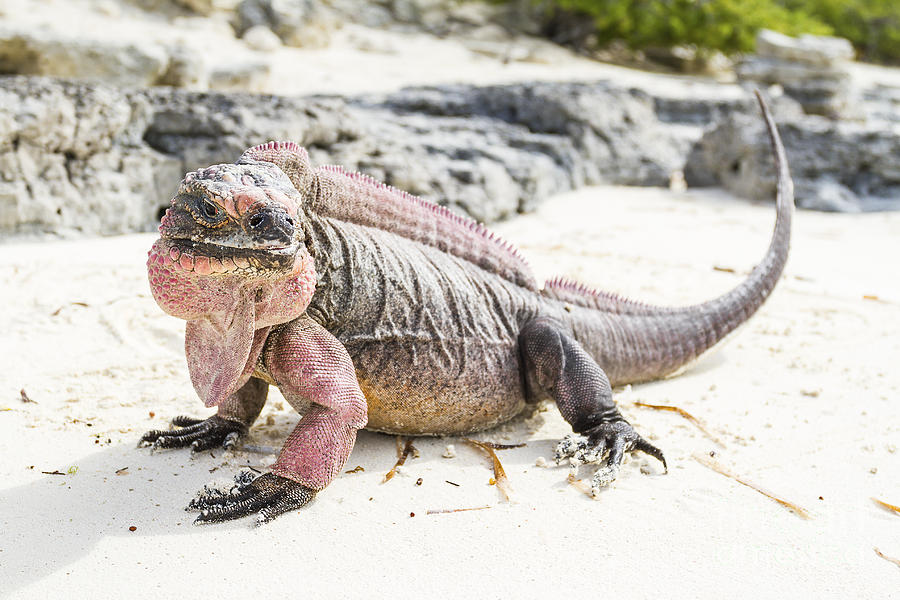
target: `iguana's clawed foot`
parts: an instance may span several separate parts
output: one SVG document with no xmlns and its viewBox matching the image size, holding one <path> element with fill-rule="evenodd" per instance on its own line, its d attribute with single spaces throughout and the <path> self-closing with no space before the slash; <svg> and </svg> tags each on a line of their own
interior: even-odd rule
<svg viewBox="0 0 900 600">
<path fill-rule="evenodd" d="M 613 482 L 617 478 L 625 452 L 637 450 L 642 451 L 658 459 L 667 471 L 667 464 L 662 451 L 644 439 L 626 421 L 614 421 L 600 424 L 582 434 L 570 434 L 557 445 L 555 459 L 557 464 L 568 461 L 573 470 L 584 464 L 599 464 L 608 453 L 606 464 L 597 470 L 591 481 L 592 495 L 597 496 L 602 488 Z"/>
<path fill-rule="evenodd" d="M 154 449 L 167 448 L 176 448 L 188 446 L 195 452 L 209 449 L 219 445 L 226 449 L 230 449 L 234 447 L 238 439 L 247 432 L 247 427 L 242 424 L 219 417 L 215 415 L 204 420 L 181 416 L 176 417 L 172 420 L 172 424 L 179 429 L 167 430 L 153 430 L 144 434 L 139 441 L 139 446 L 150 446 Z"/>
<path fill-rule="evenodd" d="M 264 474 L 254 479 L 250 472 L 242 472 L 235 476 L 235 485 L 228 491 L 206 487 L 189 504 L 186 509 L 201 511 L 194 524 L 221 522 L 238 518 L 257 513 L 257 526 L 265 523 L 286 512 L 300 508 L 309 502 L 315 496 L 316 491 L 291 480 L 269 473 Z"/>
</svg>

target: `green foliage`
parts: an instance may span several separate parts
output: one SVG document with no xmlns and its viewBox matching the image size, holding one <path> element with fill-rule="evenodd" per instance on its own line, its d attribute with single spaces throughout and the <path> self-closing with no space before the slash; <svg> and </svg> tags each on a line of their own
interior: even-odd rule
<svg viewBox="0 0 900 600">
<path fill-rule="evenodd" d="M 900 63 L 900 2 L 896 0 L 781 0 L 787 8 L 806 12 L 813 17 L 832 26 L 835 35 L 849 39 L 863 58 L 874 61 L 894 63 Z"/>
<path fill-rule="evenodd" d="M 900 63 L 900 0 L 541 0 L 545 7 L 581 14 L 594 20 L 598 42 L 603 45 L 619 39 L 634 48 L 691 44 L 702 50 L 720 50 L 726 53 L 753 51 L 756 32 L 763 27 L 794 36 L 805 33 L 846 37 L 852 42 L 865 59 Z"/>
<path fill-rule="evenodd" d="M 580 12 L 593 17 L 600 44 L 621 39 L 634 48 L 691 44 L 704 49 L 717 49 L 727 53 L 752 51 L 756 32 L 761 28 L 770 28 L 792 36 L 805 32 L 827 34 L 832 32 L 831 28 L 800 10 L 791 11 L 772 0 L 555 0 L 555 4 L 562 9 Z"/>
</svg>

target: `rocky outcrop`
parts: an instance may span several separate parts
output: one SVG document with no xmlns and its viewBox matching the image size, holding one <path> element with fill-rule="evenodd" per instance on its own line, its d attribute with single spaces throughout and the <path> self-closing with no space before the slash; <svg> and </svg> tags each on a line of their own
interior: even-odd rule
<svg viewBox="0 0 900 600">
<path fill-rule="evenodd" d="M 756 37 L 756 54 L 747 58 L 737 66 L 736 72 L 740 80 L 765 85 L 779 84 L 789 96 L 798 101 L 807 113 L 837 117 L 845 113 L 848 108 L 851 94 L 851 81 L 847 63 L 854 58 L 854 49 L 848 40 L 841 38 L 807 35 L 795 38 L 769 30 L 761 30 Z"/>
<path fill-rule="evenodd" d="M 159 83 L 164 77 L 169 66 L 169 53 L 161 44 L 140 41 L 107 39 L 83 39 L 76 34 L 67 34 L 41 30 L 21 31 L 0 24 L 0 73 L 11 73 L 66 77 L 78 76 L 87 79 L 101 80 L 125 86 L 145 86 Z"/>
<path fill-rule="evenodd" d="M 184 173 L 210 164 L 233 161 L 248 146 L 272 139 L 292 139 L 308 147 L 315 163 L 339 163 L 489 223 L 531 209 L 549 195 L 588 184 L 666 185 L 684 175 L 690 186 L 722 185 L 745 197 L 769 199 L 773 180 L 771 151 L 755 105 L 747 100 L 665 98 L 604 83 L 542 83 L 412 88 L 380 97 L 300 97 L 192 92 L 170 88 L 128 89 L 31 77 L 0 77 L 0 233 L 45 233 L 100 235 L 153 229 Z M 784 98 L 774 105 L 796 183 L 798 204 L 809 208 L 850 211 L 897 207 L 900 190 L 900 137 L 890 128 L 836 122 L 804 114 L 796 103 Z M 704 132 L 704 125 L 718 118 L 717 124 Z"/>
<path fill-rule="evenodd" d="M 271 139 L 293 139 L 308 147 L 315 162 L 342 164 L 489 222 L 529 210 L 550 194 L 585 184 L 603 182 L 642 185 L 666 185 L 672 172 L 680 169 L 693 140 L 680 128 L 669 129 L 656 118 L 653 99 L 642 93 L 599 84 L 562 84 L 527 84 L 484 87 L 461 86 L 409 89 L 388 96 L 348 99 L 321 97 L 306 98 L 189 92 L 172 89 L 127 90 L 39 78 L 9 77 L 0 80 L 0 231 L 105 234 L 152 229 L 184 172 L 206 165 L 233 161 L 247 146 Z"/>
<path fill-rule="evenodd" d="M 184 173 L 203 164 L 232 161 L 251 143 L 272 139 L 294 139 L 309 145 L 333 143 L 344 132 L 344 124 L 350 121 L 341 102 L 259 96 L 191 93 L 162 88 L 124 91 L 116 88 L 40 78 L 0 77 L 0 233 L 50 232 L 101 235 L 152 229 Z"/>
<path fill-rule="evenodd" d="M 776 117 L 788 157 L 794 182 L 797 205 L 804 208 L 829 211 L 848 212 L 900 209 L 900 131 L 880 124 L 836 121 L 820 116 L 806 115 L 796 103 L 783 98 L 777 105 Z M 774 169 L 769 140 L 761 121 L 749 108 L 729 112 L 704 134 L 688 158 L 685 173 L 688 184 L 692 186 L 721 185 L 743 197 L 761 200 L 771 199 L 774 191 Z"/>
<path fill-rule="evenodd" d="M 256 31 L 255 37 L 260 37 L 260 28 L 270 29 L 285 45 L 300 47 L 322 47 L 328 44 L 331 32 L 336 28 L 338 24 L 332 13 L 324 8 L 321 3 L 315 0 L 242 0 L 236 7 L 233 25 L 237 34 L 246 38 L 248 32 Z"/>
<path fill-rule="evenodd" d="M 400 169 L 385 170 L 367 157 L 358 162 L 361 169 L 382 174 L 388 182 L 435 200 L 445 200 L 482 221 L 491 221 L 529 210 L 551 193 L 600 182 L 634 185 L 666 185 L 674 171 L 680 170 L 692 141 L 675 128 L 666 128 L 655 115 L 653 98 L 643 93 L 605 84 L 537 83 L 481 87 L 453 86 L 406 89 L 370 106 L 381 113 L 369 121 L 370 139 L 377 139 L 379 162 L 391 162 L 383 157 L 429 157 L 418 162 L 414 181 Z"/>
</svg>

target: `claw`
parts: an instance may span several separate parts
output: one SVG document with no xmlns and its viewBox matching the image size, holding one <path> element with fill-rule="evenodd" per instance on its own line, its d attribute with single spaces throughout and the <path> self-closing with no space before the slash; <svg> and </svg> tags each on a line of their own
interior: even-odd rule
<svg viewBox="0 0 900 600">
<path fill-rule="evenodd" d="M 234 431 L 226 435 L 222 445 L 225 450 L 230 450 L 234 448 L 236 444 L 240 437 L 240 432 Z"/>
<path fill-rule="evenodd" d="M 587 448 L 589 442 L 585 436 L 573 433 L 568 435 L 558 443 L 555 452 L 555 461 L 558 465 L 565 461 L 575 458 L 577 454 Z"/>
<path fill-rule="evenodd" d="M 591 488 L 592 496 L 596 497 L 600 494 L 600 490 L 613 482 L 617 477 L 620 470 L 619 464 L 607 464 L 607 465 L 599 469 L 592 478 L 591 483 Z"/>
<path fill-rule="evenodd" d="M 555 458 L 557 465 L 567 460 L 574 474 L 580 465 L 601 463 L 606 456 L 606 464 L 597 470 L 592 478 L 591 491 L 596 498 L 602 488 L 612 483 L 618 476 L 625 453 L 637 450 L 644 452 L 660 460 L 667 472 L 667 465 L 662 451 L 644 439 L 624 420 L 618 420 L 603 423 L 587 431 L 587 435 L 573 434 L 568 435 L 557 445 Z"/>
<path fill-rule="evenodd" d="M 204 420 L 183 416 L 178 416 L 172 419 L 171 424 L 178 429 L 168 430 L 153 430 L 146 433 L 139 440 L 138 447 L 151 446 L 152 450 L 190 446 L 193 451 L 202 451 L 221 444 L 227 449 L 233 448 L 240 436 L 246 433 L 247 427 L 241 423 L 225 419 L 215 415 Z"/>
<path fill-rule="evenodd" d="M 639 450 L 657 459 L 663 464 L 664 470 L 667 474 L 668 469 L 666 460 L 662 451 L 658 448 L 641 437 L 634 443 L 634 449 Z"/>
<path fill-rule="evenodd" d="M 315 495 L 315 491 L 294 481 L 269 473 L 254 478 L 249 472 L 241 472 L 235 476 L 235 485 L 227 491 L 205 486 L 195 499 L 190 502 L 187 509 L 201 511 L 194 523 L 199 524 L 231 520 L 257 513 L 257 526 L 265 523 L 284 513 L 301 507 L 309 502 Z"/>
</svg>

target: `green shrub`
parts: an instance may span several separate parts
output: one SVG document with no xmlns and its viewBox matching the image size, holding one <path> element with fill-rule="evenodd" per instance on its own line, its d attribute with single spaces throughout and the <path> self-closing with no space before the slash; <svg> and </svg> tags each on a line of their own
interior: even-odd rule
<svg viewBox="0 0 900 600">
<path fill-rule="evenodd" d="M 864 59 L 900 63 L 900 0 L 534 0 L 550 12 L 561 11 L 582 15 L 593 20 L 597 41 L 602 45 L 621 40 L 634 49 L 685 44 L 692 44 L 702 50 L 719 50 L 728 54 L 753 51 L 756 32 L 763 27 L 794 36 L 805 33 L 846 37 L 853 43 Z"/>
<path fill-rule="evenodd" d="M 831 33 L 831 28 L 801 11 L 792 11 L 770 0 L 555 0 L 555 5 L 564 10 L 580 12 L 594 19 L 598 41 L 603 44 L 620 39 L 633 48 L 692 44 L 702 49 L 715 49 L 728 53 L 752 51 L 757 30 L 766 27 L 791 35 L 807 32 L 826 34 Z"/>
<path fill-rule="evenodd" d="M 896 0 L 781 0 L 787 8 L 805 12 L 832 27 L 835 35 L 849 39 L 854 45 L 862 58 L 879 62 L 900 63 L 900 3 Z"/>
</svg>

